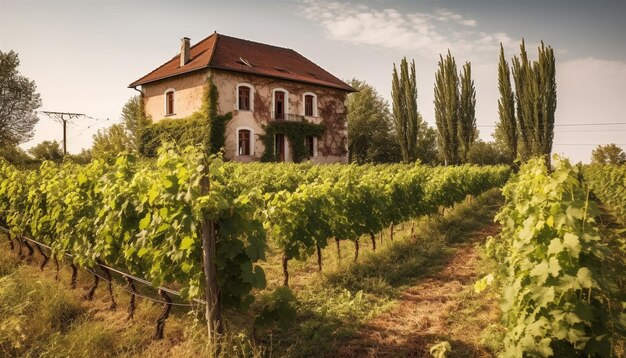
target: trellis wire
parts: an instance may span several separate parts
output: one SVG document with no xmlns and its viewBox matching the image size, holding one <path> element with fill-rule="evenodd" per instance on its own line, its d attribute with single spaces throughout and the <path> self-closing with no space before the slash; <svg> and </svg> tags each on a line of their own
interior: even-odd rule
<svg viewBox="0 0 626 358">
<path fill-rule="evenodd" d="M 118 274 L 129 278 L 146 286 L 160 290 L 176 296 L 181 297 L 180 292 L 167 288 L 159 286 L 160 287 L 154 287 L 151 282 L 146 280 L 124 272 L 109 266 L 102 264 L 98 265 Z M 170 304 L 174 306 L 191 307 L 196 307 L 197 305 L 190 303 L 169 303 L 165 301 L 152 298 L 147 296 L 132 292 L 124 286 L 118 284 L 112 280 L 110 282 L 117 287 L 127 292 L 135 295 L 138 297 L 154 302 L 164 304 Z M 51 251 L 53 251 L 50 246 L 33 239 L 25 236 L 21 236 L 22 239 L 27 240 L 37 245 L 45 248 Z M 98 274 L 93 270 L 89 268 L 82 268 L 108 283 L 110 281 Z M 193 299 L 198 304 L 206 304 L 205 300 L 197 299 Z M 7 233 L 10 233 L 9 229 L 0 226 L 1 230 Z M 65 255 L 71 258 L 71 254 L 66 252 Z"/>
</svg>

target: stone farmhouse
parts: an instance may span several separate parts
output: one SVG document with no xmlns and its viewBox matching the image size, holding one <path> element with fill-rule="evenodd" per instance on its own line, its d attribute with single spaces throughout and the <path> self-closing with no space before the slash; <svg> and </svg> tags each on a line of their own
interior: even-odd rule
<svg viewBox="0 0 626 358">
<path fill-rule="evenodd" d="M 265 149 L 261 136 L 265 134 L 264 128 L 273 122 L 288 121 L 323 124 L 324 133 L 318 137 L 305 136 L 305 146 L 309 160 L 316 163 L 347 162 L 347 123 L 345 103 L 346 95 L 356 90 L 293 50 L 226 36 L 215 32 L 191 47 L 189 38 L 181 39 L 181 52 L 151 72 L 130 84 L 129 88 L 141 88 L 146 112 L 155 122 L 165 118 L 184 118 L 199 110 L 202 104 L 203 88 L 209 75 L 219 91 L 218 114 L 232 113 L 232 119 L 228 122 L 225 134 L 225 158 L 242 162 L 259 161 Z M 279 161 L 292 162 L 289 139 L 285 134 L 276 132 L 274 136 L 275 158 Z"/>
</svg>

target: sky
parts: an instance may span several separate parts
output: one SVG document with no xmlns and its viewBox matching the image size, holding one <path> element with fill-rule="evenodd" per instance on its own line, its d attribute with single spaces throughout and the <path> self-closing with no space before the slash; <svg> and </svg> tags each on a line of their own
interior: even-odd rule
<svg viewBox="0 0 626 358">
<path fill-rule="evenodd" d="M 314 0 L 290 1 L 41 1 L 0 1 L 0 51 L 17 51 L 20 58 L 19 72 L 36 82 L 43 104 L 40 110 L 83 113 L 87 116 L 72 120 L 68 127 L 68 150 L 73 153 L 89 147 L 95 131 L 120 122 L 121 107 L 137 92 L 127 86 L 178 53 L 181 37 L 190 37 L 193 44 L 216 31 L 223 34 L 294 49 L 341 79 L 355 78 L 369 82 L 385 99 L 390 100 L 392 67 L 405 57 L 416 62 L 419 111 L 430 125 L 434 126 L 433 85 L 439 55 L 450 50 L 460 68 L 463 63 L 471 62 L 477 95 L 476 117 L 481 140 L 490 140 L 498 116 L 497 61 L 501 42 L 508 59 L 519 53 L 520 39 L 525 38 L 530 59 L 536 58 L 538 44 L 542 41 L 554 48 L 557 65 L 557 109 L 553 152 L 563 154 L 575 161 L 588 162 L 593 148 L 600 144 L 616 143 L 626 150 L 626 21 L 626 1 L 507 0 L 423 1 L 336 1 Z M 41 114 L 34 138 L 21 146 L 27 149 L 44 140 L 62 140 L 62 125 Z"/>
</svg>

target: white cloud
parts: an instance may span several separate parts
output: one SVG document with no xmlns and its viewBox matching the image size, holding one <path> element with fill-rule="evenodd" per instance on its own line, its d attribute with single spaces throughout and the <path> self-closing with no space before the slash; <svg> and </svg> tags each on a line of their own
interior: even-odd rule
<svg viewBox="0 0 626 358">
<path fill-rule="evenodd" d="M 378 47 L 399 50 L 415 50 L 431 54 L 442 53 L 450 49 L 461 54 L 472 52 L 487 53 L 493 53 L 498 47 L 501 41 L 505 47 L 513 45 L 513 41 L 506 33 L 500 32 L 489 34 L 473 30 L 477 25 L 477 21 L 463 16 L 447 9 L 439 9 L 432 13 L 415 12 L 403 13 L 391 8 L 383 9 L 378 9 L 365 5 L 356 5 L 334 1 L 314 0 L 307 0 L 302 3 L 301 10 L 301 15 L 308 19 L 321 25 L 331 39 L 358 45 Z"/>
</svg>

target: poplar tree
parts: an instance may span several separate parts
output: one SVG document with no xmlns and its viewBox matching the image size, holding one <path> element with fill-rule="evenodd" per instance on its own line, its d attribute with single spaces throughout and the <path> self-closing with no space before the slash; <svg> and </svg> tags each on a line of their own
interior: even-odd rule
<svg viewBox="0 0 626 358">
<path fill-rule="evenodd" d="M 449 50 L 445 60 L 440 54 L 440 59 L 435 77 L 434 99 L 435 111 L 435 120 L 439 135 L 438 140 L 439 147 L 445 159 L 446 164 L 450 164 L 454 165 L 459 163 L 459 131 L 458 127 L 459 119 L 459 80 L 455 61 Z"/>
<path fill-rule="evenodd" d="M 518 152 L 524 161 L 532 154 L 533 150 L 532 145 L 533 137 L 532 133 L 533 123 L 533 107 L 532 103 L 535 97 L 532 92 L 532 79 L 533 73 L 528 59 L 524 39 L 520 47 L 520 57 L 514 56 L 512 69 L 515 86 L 516 109 L 518 129 Z"/>
<path fill-rule="evenodd" d="M 519 145 L 518 152 L 522 153 L 522 158 L 526 159 L 530 156 L 544 156 L 547 160 L 548 166 L 553 142 L 555 113 L 557 104 L 556 93 L 556 75 L 555 62 L 553 50 L 550 46 L 546 47 L 543 42 L 538 49 L 538 60 L 533 62 L 528 60 L 524 42 L 522 40 L 520 57 L 515 56 L 513 60 L 513 76 L 515 81 L 519 138 Z"/>
<path fill-rule="evenodd" d="M 515 115 L 515 107 L 514 96 L 511 85 L 509 65 L 504 56 L 504 51 L 501 43 L 498 71 L 498 87 L 500 95 L 498 102 L 498 107 L 499 121 L 496 127 L 496 131 L 501 133 L 507 151 L 510 158 L 515 159 L 518 153 L 517 146 L 518 140 L 517 121 Z"/>
<path fill-rule="evenodd" d="M 549 164 L 552 149 L 554 133 L 555 112 L 557 104 L 556 91 L 556 70 L 554 54 L 553 50 L 550 46 L 546 47 L 542 40 L 541 46 L 538 50 L 538 60 L 535 64 L 535 77 L 538 83 L 538 118 L 535 123 L 536 127 L 536 137 L 538 153 L 546 157 Z"/>
<path fill-rule="evenodd" d="M 418 156 L 418 138 L 421 121 L 417 108 L 417 92 L 415 68 L 415 63 L 413 59 L 410 70 L 408 64 L 406 57 L 401 60 L 399 75 L 395 63 L 394 64 L 392 79 L 392 104 L 394 124 L 398 143 L 400 146 L 402 157 L 405 162 L 412 162 L 416 160 Z"/>
<path fill-rule="evenodd" d="M 471 64 L 467 61 L 463 67 L 463 71 L 460 76 L 460 93 L 458 133 L 460 146 L 459 147 L 459 158 L 463 163 L 467 162 L 467 158 L 470 148 L 477 138 L 477 132 L 475 112 L 476 98 L 476 93 L 473 81 L 471 75 Z"/>
</svg>

